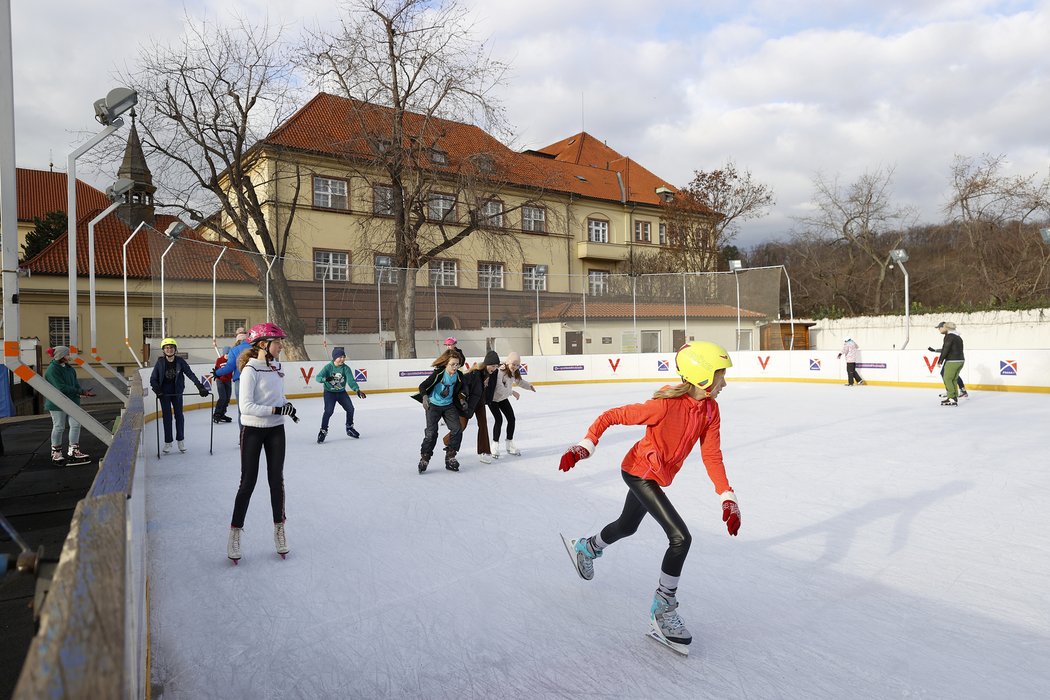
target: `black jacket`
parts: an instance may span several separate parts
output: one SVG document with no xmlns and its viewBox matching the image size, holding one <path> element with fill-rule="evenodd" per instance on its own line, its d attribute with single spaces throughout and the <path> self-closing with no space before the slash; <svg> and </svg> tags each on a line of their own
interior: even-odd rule
<svg viewBox="0 0 1050 700">
<path fill-rule="evenodd" d="M 493 381 L 486 384 L 485 380 L 489 376 L 484 369 L 476 371 L 470 371 L 464 374 L 464 391 L 467 403 L 467 415 L 468 417 L 474 414 L 479 404 L 486 404 L 491 400 L 495 385 Z"/>
<path fill-rule="evenodd" d="M 945 334 L 943 344 L 938 362 L 938 364 L 942 364 L 948 361 L 964 361 L 964 349 L 962 337 L 950 331 Z"/>
<path fill-rule="evenodd" d="M 203 385 L 194 374 L 185 359 L 175 356 L 174 361 L 170 363 L 162 356 L 157 361 L 151 375 L 150 386 L 154 393 L 159 396 L 163 394 L 174 395 L 180 395 L 184 393 L 185 378 L 189 378 L 200 392 L 204 389 Z M 162 391 L 164 384 L 168 384 L 168 391 Z"/>
<path fill-rule="evenodd" d="M 461 416 L 468 417 L 473 414 L 467 412 L 467 400 L 465 391 L 463 374 L 457 370 L 455 383 L 453 387 L 453 394 L 455 398 L 452 404 Z M 410 397 L 422 403 L 424 396 L 428 396 L 433 387 L 441 380 L 441 376 L 445 371 L 445 367 L 438 367 L 433 370 L 430 376 L 419 385 L 419 392 Z"/>
</svg>

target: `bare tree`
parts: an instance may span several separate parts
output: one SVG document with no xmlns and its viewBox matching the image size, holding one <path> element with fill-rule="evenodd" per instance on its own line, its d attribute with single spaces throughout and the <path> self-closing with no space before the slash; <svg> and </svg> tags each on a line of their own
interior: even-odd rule
<svg viewBox="0 0 1050 700">
<path fill-rule="evenodd" d="M 350 169 L 377 190 L 377 209 L 389 219 L 366 219 L 377 252 L 393 252 L 393 265 L 406 271 L 398 277 L 395 335 L 400 357 L 416 357 L 415 330 L 416 271 L 472 235 L 481 234 L 494 250 L 521 250 L 515 236 L 506 235 L 505 216 L 510 210 L 497 195 L 513 170 L 520 181 L 540 183 L 544 176 L 537 171 L 522 174 L 524 160 L 487 134 L 506 131 L 503 115 L 491 92 L 502 82 L 505 66 L 487 56 L 484 44 L 473 39 L 469 17 L 453 2 L 436 5 L 428 0 L 355 0 L 338 30 L 314 32 L 303 47 L 303 65 L 313 71 L 320 86 L 354 100 L 361 143 L 342 145 Z M 449 121 L 480 126 L 469 151 L 445 143 Z M 528 196 L 518 207 L 538 201 Z"/>
<path fill-rule="evenodd" d="M 232 26 L 213 26 L 187 17 L 187 30 L 180 42 L 171 46 L 151 45 L 140 48 L 138 68 L 125 76 L 128 84 L 139 92 L 143 146 L 167 200 L 194 216 L 197 209 L 215 213 L 202 220 L 202 226 L 214 233 L 218 239 L 250 253 L 256 265 L 261 292 L 270 274 L 270 307 L 275 321 L 287 332 L 286 357 L 295 361 L 308 359 L 303 339 L 304 325 L 295 305 L 282 264 L 288 250 L 301 180 L 298 167 L 284 165 L 271 169 L 257 167 L 267 158 L 256 144 L 295 109 L 297 100 L 292 71 L 293 64 L 281 39 L 281 31 L 268 25 L 254 26 L 242 21 Z M 282 203 L 280 217 L 271 216 L 277 206 L 277 189 L 284 181 L 296 192 L 289 203 Z M 276 257 L 280 262 L 267 270 Z"/>
<path fill-rule="evenodd" d="M 851 277 L 870 265 L 875 268 L 875 279 L 871 295 L 873 312 L 880 313 L 883 309 L 883 291 L 891 264 L 889 251 L 900 246 L 904 230 L 914 215 L 908 208 L 896 205 L 892 200 L 890 191 L 894 170 L 881 168 L 871 172 L 866 172 L 854 182 L 844 186 L 835 178 L 829 181 L 819 174 L 813 179 L 815 212 L 811 216 L 801 217 L 797 220 L 809 229 L 804 235 L 840 241 L 846 245 L 846 276 Z"/>
</svg>

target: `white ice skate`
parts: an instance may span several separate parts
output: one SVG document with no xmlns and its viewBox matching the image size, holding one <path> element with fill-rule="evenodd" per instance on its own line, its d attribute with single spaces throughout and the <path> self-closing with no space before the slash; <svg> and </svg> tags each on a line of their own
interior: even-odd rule
<svg viewBox="0 0 1050 700">
<path fill-rule="evenodd" d="M 164 443 L 162 451 L 164 454 L 168 454 L 171 452 L 172 448 L 172 443 Z"/>
<path fill-rule="evenodd" d="M 479 455 L 479 461 L 483 463 L 488 464 L 493 462 L 493 456 L 487 453 L 483 453 Z"/>
<path fill-rule="evenodd" d="M 651 607 L 650 616 L 650 629 L 647 636 L 678 653 L 687 657 L 692 637 L 677 612 L 678 602 L 675 597 L 669 597 L 658 590 L 655 594 Z"/>
<path fill-rule="evenodd" d="M 492 452 L 491 454 L 492 458 L 498 460 L 500 457 L 500 447 L 498 442 L 492 444 Z"/>
<path fill-rule="evenodd" d="M 228 542 L 228 558 L 236 565 L 241 557 L 240 539 L 242 530 L 241 528 L 231 527 Z"/>
<path fill-rule="evenodd" d="M 287 544 L 284 523 L 274 523 L 274 540 L 277 553 L 284 559 L 290 550 Z"/>
<path fill-rule="evenodd" d="M 187 449 L 184 441 L 180 440 L 177 443 L 179 451 L 183 453 L 185 453 Z"/>
<path fill-rule="evenodd" d="M 506 450 L 507 454 L 516 456 L 520 456 L 521 452 L 515 447 L 513 440 L 508 439 L 506 442 Z"/>
<path fill-rule="evenodd" d="M 579 576 L 585 580 L 592 580 L 594 575 L 593 560 L 602 554 L 601 550 L 593 551 L 587 538 L 571 539 L 567 539 L 563 534 L 559 533 L 565 547 L 576 569 Z"/>
</svg>

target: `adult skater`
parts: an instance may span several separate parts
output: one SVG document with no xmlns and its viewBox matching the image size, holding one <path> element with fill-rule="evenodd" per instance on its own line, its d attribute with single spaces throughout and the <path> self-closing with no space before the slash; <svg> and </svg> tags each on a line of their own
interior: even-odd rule
<svg viewBox="0 0 1050 700">
<path fill-rule="evenodd" d="M 283 373 L 278 359 L 282 348 L 282 342 L 286 335 L 282 329 L 270 322 L 252 326 L 248 334 L 249 351 L 242 354 L 237 362 L 241 377 L 238 398 L 242 420 L 241 477 L 235 501 L 228 542 L 228 557 L 236 563 L 241 557 L 240 542 L 248 505 L 259 474 L 261 453 L 265 450 L 267 465 L 267 473 L 274 527 L 274 540 L 277 553 L 284 558 L 288 551 L 285 528 L 285 492 L 283 478 L 283 470 L 286 447 L 284 417 L 289 416 L 298 423 L 293 403 L 286 401 L 283 388 Z"/>
<path fill-rule="evenodd" d="M 964 381 L 960 375 L 957 377 L 956 382 L 958 389 L 958 397 L 963 398 L 968 397 L 968 392 L 966 389 Z M 943 384 L 944 378 L 945 365 L 940 363 L 940 374 Z M 929 352 L 938 353 L 941 352 L 936 348 L 929 346 L 928 348 Z M 949 395 L 946 393 L 940 395 L 941 398 L 945 398 Z M 960 339 L 961 341 L 961 336 L 956 332 Z"/>
<path fill-rule="evenodd" d="M 477 363 L 468 371 L 463 374 L 464 392 L 467 402 L 467 415 L 460 417 L 461 428 L 465 431 L 471 415 L 475 416 L 478 427 L 477 448 L 480 462 L 488 464 L 493 461 L 485 406 L 491 401 L 495 384 L 492 378 L 499 364 L 498 354 L 491 349 L 481 363 Z M 451 436 L 450 432 L 444 436 L 443 443 L 447 448 Z"/>
<path fill-rule="evenodd" d="M 239 397 L 239 388 L 238 384 L 240 377 L 240 372 L 238 362 L 240 355 L 249 349 L 248 334 L 242 330 L 239 330 L 235 337 L 236 343 L 227 354 L 227 361 L 224 365 L 213 372 L 213 376 L 217 378 L 228 376 L 232 377 L 233 389 L 232 395 Z"/>
<path fill-rule="evenodd" d="M 962 338 L 955 332 L 956 326 L 953 322 L 942 321 L 936 327 L 944 337 L 943 345 L 940 351 L 938 362 L 942 367 L 941 373 L 943 382 L 946 389 L 946 396 L 940 405 L 949 406 L 957 406 L 957 398 L 959 394 L 957 381 L 964 364 L 964 347 Z"/>
<path fill-rule="evenodd" d="M 226 364 L 231 350 L 231 346 L 227 346 L 222 349 L 222 354 L 216 360 L 211 376 L 216 387 L 217 399 L 214 409 L 212 419 L 214 423 L 228 423 L 233 421 L 226 414 L 231 397 L 232 387 L 232 374 L 228 373 L 221 377 L 216 377 L 215 372 Z"/>
<path fill-rule="evenodd" d="M 467 415 L 467 406 L 463 391 L 463 376 L 459 370 L 460 364 L 459 355 L 451 348 L 444 352 L 432 363 L 433 371 L 419 386 L 419 392 L 412 397 L 422 403 L 425 410 L 426 424 L 424 437 L 420 450 L 421 456 L 418 465 L 420 475 L 426 471 L 437 441 L 438 420 L 443 420 L 450 432 L 450 439 L 446 449 L 445 464 L 446 470 L 458 472 L 460 464 L 456 458 L 462 439 L 461 415 Z"/>
<path fill-rule="evenodd" d="M 151 375 L 150 384 L 153 391 L 158 398 L 162 411 L 164 440 L 163 453 L 170 453 L 172 446 L 172 418 L 175 423 L 175 438 L 180 452 L 186 452 L 184 437 L 183 394 L 186 377 L 196 386 L 201 397 L 207 397 L 210 392 L 192 371 L 187 361 L 177 355 L 177 342 L 171 337 L 162 340 L 162 355 L 157 361 Z"/>
<path fill-rule="evenodd" d="M 612 425 L 645 425 L 645 436 L 631 448 L 623 459 L 621 476 L 629 489 L 621 515 L 595 535 L 566 542 L 581 577 L 590 581 L 594 576 L 593 560 L 601 556 L 605 547 L 636 532 L 641 521 L 648 512 L 667 534 L 668 546 L 662 561 L 659 583 L 650 608 L 651 637 L 686 655 L 692 638 L 678 613 L 677 586 L 691 542 L 686 524 L 664 493 L 663 488 L 669 486 L 697 441 L 701 443 L 701 454 L 709 476 L 721 499 L 722 517 L 732 537 L 738 534 L 741 518 L 735 495 L 726 477 L 720 446 L 720 414 L 716 398 L 725 385 L 725 371 L 732 363 L 725 349 L 711 342 L 695 341 L 681 347 L 676 356 L 676 366 L 683 383 L 662 388 L 647 402 L 610 409 L 599 416 L 589 428 L 585 439 L 564 453 L 559 468 L 567 472 L 579 460 L 592 456 L 603 433 Z"/>
<path fill-rule="evenodd" d="M 51 463 L 56 466 L 74 466 L 90 463 L 91 456 L 79 449 L 79 439 L 81 431 L 81 425 L 75 418 L 64 411 L 61 406 L 45 397 L 45 408 L 50 414 L 53 424 L 51 436 Z M 69 347 L 59 345 L 48 351 L 52 358 L 44 374 L 45 380 L 60 391 L 68 398 L 80 406 L 80 396 L 95 395 L 82 389 L 76 374 L 75 368 L 69 364 L 68 359 L 70 351 Z M 67 423 L 69 427 L 69 442 L 68 453 L 63 451 L 63 438 Z"/>
<path fill-rule="evenodd" d="M 500 448 L 499 444 L 503 420 L 506 416 L 507 426 L 506 453 L 512 455 L 521 455 L 513 442 L 516 421 L 514 411 L 510 401 L 510 397 L 519 398 L 519 394 L 514 387 L 520 387 L 535 392 L 535 387 L 522 377 L 520 370 L 521 364 L 520 355 L 512 350 L 507 356 L 506 363 L 500 366 L 497 372 L 493 374 L 495 385 L 491 401 L 493 420 L 493 437 L 492 456 L 498 459 L 500 455 Z"/>
<path fill-rule="evenodd" d="M 859 354 L 859 346 L 850 336 L 844 339 L 842 351 L 838 353 L 838 358 L 845 357 L 846 361 L 848 386 L 853 386 L 855 380 L 857 385 L 863 385 L 864 381 L 857 372 L 856 367 Z"/>
<path fill-rule="evenodd" d="M 359 399 L 365 399 L 366 395 L 353 378 L 351 369 L 345 364 L 346 354 L 343 347 L 334 347 L 332 354 L 332 360 L 317 374 L 316 381 L 322 384 L 324 388 L 323 398 L 324 408 L 320 429 L 317 438 L 317 443 L 323 443 L 328 432 L 329 422 L 337 403 L 343 408 L 346 414 L 345 430 L 348 437 L 359 438 L 360 434 L 354 427 L 354 405 L 347 393 L 347 389 L 354 391 Z"/>
</svg>

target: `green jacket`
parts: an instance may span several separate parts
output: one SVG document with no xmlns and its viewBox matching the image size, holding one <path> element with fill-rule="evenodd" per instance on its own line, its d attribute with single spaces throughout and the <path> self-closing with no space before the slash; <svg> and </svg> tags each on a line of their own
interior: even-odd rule
<svg viewBox="0 0 1050 700">
<path fill-rule="evenodd" d="M 354 381 L 352 369 L 345 363 L 341 366 L 336 366 L 334 362 L 330 362 L 317 374 L 316 381 L 323 385 L 326 392 L 345 392 L 347 388 L 356 393 L 359 389 L 359 385 Z"/>
<path fill-rule="evenodd" d="M 81 387 L 78 381 L 75 368 L 67 363 L 52 360 L 45 372 L 45 380 L 79 405 L 80 401 Z M 44 404 L 47 411 L 59 411 L 64 409 L 53 403 L 50 399 L 46 399 Z"/>
</svg>

